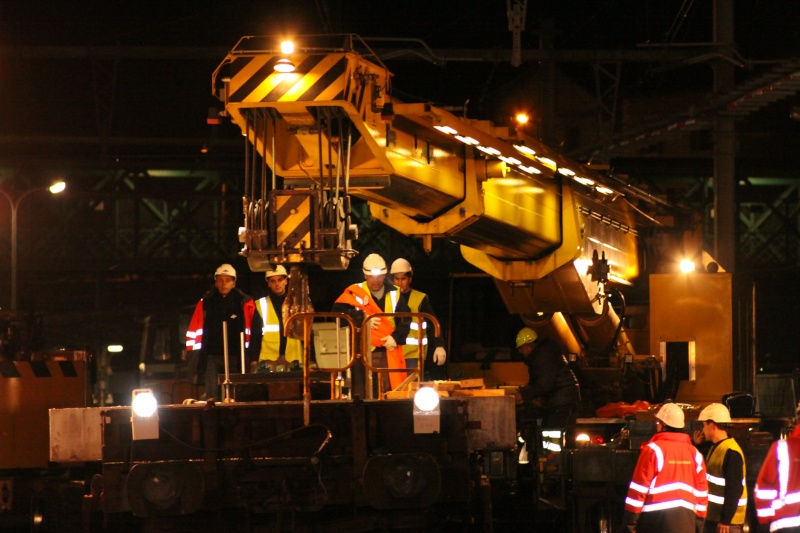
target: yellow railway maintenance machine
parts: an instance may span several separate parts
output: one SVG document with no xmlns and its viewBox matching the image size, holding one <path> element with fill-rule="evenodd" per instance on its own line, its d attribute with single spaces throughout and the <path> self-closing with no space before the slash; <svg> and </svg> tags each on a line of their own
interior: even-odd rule
<svg viewBox="0 0 800 533">
<path fill-rule="evenodd" d="M 569 346 L 587 372 L 596 367 L 604 379 L 621 379 L 625 366 L 651 363 L 654 357 L 638 355 L 608 298 L 614 287 L 638 277 L 637 232 L 631 205 L 655 201 L 646 194 L 620 184 L 516 131 L 487 122 L 462 118 L 427 103 L 404 103 L 392 97 L 390 72 L 357 36 L 298 39 L 295 46 L 258 36 L 241 39 L 212 75 L 212 92 L 224 103 L 224 114 L 240 127 L 247 140 L 241 253 L 253 271 L 264 271 L 276 263 L 290 267 L 289 330 L 309 342 L 316 318 L 307 299 L 307 265 L 343 270 L 357 253 L 351 245 L 358 233 L 350 218 L 350 198 L 367 199 L 372 217 L 407 235 L 418 236 L 428 250 L 434 237 L 459 242 L 464 259 L 492 276 L 509 313 L 520 315 L 525 323 Z M 411 399 L 353 399 L 337 396 L 332 385 L 332 400 L 312 399 L 308 389 L 309 364 L 306 356 L 303 400 L 159 406 L 158 419 L 136 435 L 130 407 L 52 411 L 51 424 L 62 432 L 51 436 L 51 459 L 56 462 L 89 461 L 103 465 L 84 509 L 121 528 L 131 514 L 140 523 L 214 525 L 215 530 L 265 520 L 275 530 L 322 531 L 393 529 L 427 530 L 493 528 L 492 495 L 515 484 L 518 453 L 512 396 L 443 396 L 437 408 L 438 424 L 414 419 L 425 414 Z M 361 324 L 352 324 L 348 365 L 369 363 Z M 564 450 L 557 475 L 570 471 L 572 458 Z M 699 362 L 695 368 L 697 379 L 710 374 Z M 663 332 L 667 342 L 678 333 Z"/>
</svg>

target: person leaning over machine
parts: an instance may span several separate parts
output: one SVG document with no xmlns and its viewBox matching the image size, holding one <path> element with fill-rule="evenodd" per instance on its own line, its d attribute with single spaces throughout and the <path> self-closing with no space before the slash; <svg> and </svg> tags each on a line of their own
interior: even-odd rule
<svg viewBox="0 0 800 533">
<path fill-rule="evenodd" d="M 656 432 L 652 439 L 642 445 L 638 461 L 634 471 L 625 502 L 625 510 L 623 522 L 626 531 L 645 533 L 702 533 L 707 510 L 708 492 L 705 462 L 701 453 L 694 447 L 688 434 L 681 432 L 685 425 L 684 414 L 681 408 L 673 403 L 664 403 L 656 414 Z"/>
<path fill-rule="evenodd" d="M 446 361 L 446 352 L 444 346 L 444 338 L 440 335 L 436 337 L 434 324 L 427 321 L 422 321 L 421 348 L 420 344 L 419 321 L 411 319 L 409 324 L 410 328 L 409 335 L 403 348 L 407 368 L 419 368 L 419 357 L 427 358 L 429 342 L 435 347 L 431 361 L 438 366 L 444 365 Z M 437 317 L 427 294 L 412 288 L 413 270 L 410 263 L 405 258 L 398 258 L 391 265 L 390 273 L 393 277 L 394 284 L 400 289 L 400 300 L 405 302 L 412 313 L 422 312 Z M 432 374 L 429 369 L 428 374 Z"/>
<path fill-rule="evenodd" d="M 696 445 L 702 449 L 704 443 L 710 443 L 705 455 L 709 491 L 707 516 L 704 528 L 704 533 L 741 533 L 745 521 L 747 505 L 747 497 L 745 461 L 744 453 L 736 440 L 728 435 L 728 426 L 731 421 L 730 413 L 727 407 L 718 403 L 713 403 L 703 408 L 697 419 L 703 423 L 703 429 L 695 431 L 693 438 Z"/>
<path fill-rule="evenodd" d="M 517 401 L 527 404 L 541 404 L 543 412 L 542 428 L 563 428 L 575 412 L 580 402 L 580 391 L 578 382 L 558 344 L 550 338 L 539 338 L 536 332 L 527 326 L 518 331 L 516 339 L 516 348 L 523 357 L 528 370 L 529 380 L 527 385 L 520 388 Z"/>
</svg>

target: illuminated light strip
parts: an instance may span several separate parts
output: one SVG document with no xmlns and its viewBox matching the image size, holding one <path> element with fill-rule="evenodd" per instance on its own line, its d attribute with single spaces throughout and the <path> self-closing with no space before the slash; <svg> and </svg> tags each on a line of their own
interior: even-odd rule
<svg viewBox="0 0 800 533">
<path fill-rule="evenodd" d="M 524 145 L 520 145 L 514 144 L 514 148 L 521 152 L 527 155 L 534 156 L 536 155 L 536 152 L 532 149 L 531 148 Z"/>
<path fill-rule="evenodd" d="M 476 145 L 477 149 L 489 155 L 498 156 L 502 153 L 498 150 L 494 148 L 490 147 L 485 147 L 481 145 Z"/>
<path fill-rule="evenodd" d="M 499 159 L 511 165 L 522 165 L 522 162 L 515 158 L 501 155 L 499 155 Z"/>
<path fill-rule="evenodd" d="M 458 135 L 455 135 L 455 138 L 466 144 L 471 145 L 478 145 L 481 143 L 475 139 L 471 137 Z"/>
<path fill-rule="evenodd" d="M 595 185 L 594 181 L 590 179 L 578 176 L 576 176 L 572 179 L 577 182 L 590 187 Z"/>
<path fill-rule="evenodd" d="M 638 235 L 638 231 L 625 224 L 620 223 L 614 219 L 605 215 L 593 211 L 583 206 L 578 207 L 580 214 L 593 218 L 614 228 L 629 234 Z"/>
<path fill-rule="evenodd" d="M 607 195 L 614 194 L 615 191 L 609 188 L 602 186 L 598 186 L 594 189 L 599 193 Z"/>
<path fill-rule="evenodd" d="M 443 126 L 437 125 L 433 127 L 442 132 L 447 134 L 458 135 L 458 131 L 449 126 Z"/>
<path fill-rule="evenodd" d="M 534 167 L 530 166 L 519 165 L 519 169 L 527 173 L 532 174 L 541 174 L 541 170 L 538 169 Z"/>
<path fill-rule="evenodd" d="M 575 172 L 568 168 L 560 167 L 559 166 L 558 171 L 558 172 L 565 176 L 571 177 L 576 175 Z"/>
<path fill-rule="evenodd" d="M 446 134 L 452 135 L 458 140 L 470 146 L 473 146 L 482 152 L 490 156 L 495 156 L 506 163 L 512 165 L 529 174 L 542 174 L 542 171 L 530 165 L 524 165 L 522 161 L 514 157 L 504 155 L 501 151 L 493 147 L 481 145 L 479 140 L 469 136 L 459 134 L 457 130 L 447 125 L 435 125 L 434 128 Z M 558 170 L 557 164 L 549 158 L 539 157 L 535 156 L 536 152 L 532 149 L 524 145 L 519 145 L 513 144 L 514 148 L 534 160 L 538 160 L 545 166 L 554 171 Z M 574 172 L 566 168 L 562 173 L 563 175 L 574 176 Z"/>
<path fill-rule="evenodd" d="M 536 159 L 541 163 L 547 167 L 554 171 L 556 171 L 557 167 L 556 163 L 552 160 L 548 158 L 539 156 L 536 156 Z"/>
</svg>

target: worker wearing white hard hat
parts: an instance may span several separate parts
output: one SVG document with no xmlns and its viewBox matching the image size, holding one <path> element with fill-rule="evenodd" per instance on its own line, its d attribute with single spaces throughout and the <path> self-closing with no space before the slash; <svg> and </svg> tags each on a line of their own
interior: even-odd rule
<svg viewBox="0 0 800 533">
<path fill-rule="evenodd" d="M 724 404 L 712 403 L 705 407 L 698 416 L 698 421 L 703 422 L 703 428 L 694 432 L 694 442 L 705 454 L 709 492 L 708 510 L 704 532 L 742 533 L 746 517 L 748 493 L 746 485 L 746 470 L 744 453 L 735 439 L 729 436 L 728 430 L 731 419 L 729 410 Z"/>
<path fill-rule="evenodd" d="M 214 285 L 197 303 L 186 334 L 186 350 L 197 356 L 197 377 L 204 382 L 204 398 L 220 398 L 219 377 L 224 371 L 224 355 L 227 348 L 230 373 L 239 373 L 248 370 L 241 368 L 241 353 L 244 348 L 246 361 L 252 356 L 250 343 L 255 306 L 252 298 L 236 287 L 237 275 L 233 266 L 227 263 L 219 266 L 214 273 Z M 244 347 L 241 346 L 240 338 L 244 337 Z M 227 335 L 227 346 L 224 340 Z"/>
<path fill-rule="evenodd" d="M 419 358 L 427 356 L 429 344 L 434 346 L 432 362 L 439 366 L 443 366 L 446 361 L 446 352 L 442 335 L 436 336 L 434 324 L 422 319 L 409 320 L 410 331 L 403 349 L 407 368 L 419 368 Z M 427 294 L 412 288 L 413 270 L 409 261 L 403 258 L 398 258 L 392 264 L 389 272 L 393 277 L 394 284 L 400 289 L 400 300 L 405 301 L 411 313 L 425 313 L 435 317 L 436 315 Z M 431 376 L 436 373 L 429 370 L 426 374 L 429 378 L 442 378 L 446 376 Z"/>
<path fill-rule="evenodd" d="M 269 268 L 265 273 L 265 279 L 269 289 L 268 294 L 256 301 L 256 318 L 254 322 L 254 328 L 261 326 L 261 345 L 256 368 L 257 372 L 281 372 L 293 370 L 298 371 L 302 370 L 303 347 L 301 340 L 287 337 L 284 328 L 283 305 L 287 294 L 288 272 L 283 265 L 278 264 Z"/>
<path fill-rule="evenodd" d="M 332 311 L 349 314 L 359 326 L 364 324 L 365 318 L 377 313 L 409 312 L 408 306 L 400 301 L 398 288 L 387 281 L 387 266 L 385 260 L 380 255 L 373 253 L 366 257 L 362 265 L 362 270 L 365 281 L 348 286 L 333 305 Z M 372 317 L 365 325 L 369 328 L 371 349 L 367 362 L 373 369 L 406 368 L 402 347 L 408 336 L 409 326 L 401 321 L 396 323 L 394 317 L 385 315 Z M 381 372 L 380 387 L 377 379 L 373 381 L 377 389 L 368 392 L 374 398 L 378 391 L 385 391 L 398 386 L 406 377 L 405 372 Z M 364 397 L 366 392 L 365 383 L 365 376 L 362 365 L 353 365 L 352 376 L 353 393 Z"/>
<path fill-rule="evenodd" d="M 519 389 L 519 393 L 516 397 L 517 401 L 541 410 L 542 427 L 553 428 L 564 428 L 575 413 L 580 402 L 580 391 L 578 382 L 567 361 L 559 344 L 548 338 L 540 338 L 531 327 L 523 327 L 517 334 L 515 344 L 528 369 L 528 383 Z"/>
<path fill-rule="evenodd" d="M 645 533 L 694 533 L 702 530 L 708 502 L 708 487 L 705 462 L 701 453 L 694 447 L 688 434 L 684 432 L 685 418 L 682 408 L 673 403 L 664 403 L 655 415 L 657 432 L 652 439 L 643 445 L 628 490 L 623 521 L 625 530 Z"/>
</svg>

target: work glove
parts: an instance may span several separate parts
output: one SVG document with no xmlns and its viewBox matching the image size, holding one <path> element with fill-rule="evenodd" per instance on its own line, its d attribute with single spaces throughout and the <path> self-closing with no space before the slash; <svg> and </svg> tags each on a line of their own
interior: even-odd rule
<svg viewBox="0 0 800 533">
<path fill-rule="evenodd" d="M 433 362 L 440 366 L 446 362 L 446 350 L 442 347 L 437 347 L 433 354 Z"/>
<path fill-rule="evenodd" d="M 397 348 L 397 344 L 394 338 L 390 335 L 387 336 L 381 339 L 382 340 L 387 351 L 389 351 L 393 350 Z"/>
<path fill-rule="evenodd" d="M 380 323 L 380 317 L 374 317 L 369 319 L 368 324 L 369 322 L 369 327 L 372 331 L 378 328 Z"/>
</svg>

